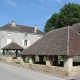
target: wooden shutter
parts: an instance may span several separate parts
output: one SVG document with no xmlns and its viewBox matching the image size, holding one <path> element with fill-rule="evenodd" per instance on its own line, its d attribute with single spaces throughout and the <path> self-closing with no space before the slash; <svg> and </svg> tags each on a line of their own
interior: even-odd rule
<svg viewBox="0 0 80 80">
<path fill-rule="evenodd" d="M 27 41 L 27 46 L 30 46 L 30 40 Z"/>
<path fill-rule="evenodd" d="M 22 40 L 22 45 L 24 45 L 24 40 Z"/>
</svg>

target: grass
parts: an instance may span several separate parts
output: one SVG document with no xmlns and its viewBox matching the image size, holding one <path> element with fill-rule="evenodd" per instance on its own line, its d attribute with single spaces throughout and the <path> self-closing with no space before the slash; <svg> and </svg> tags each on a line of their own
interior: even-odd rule
<svg viewBox="0 0 80 80">
<path fill-rule="evenodd" d="M 43 61 L 46 62 L 46 57 L 45 58 L 44 56 Z"/>
<path fill-rule="evenodd" d="M 58 56 L 58 64 L 60 64 L 60 61 L 64 59 L 60 56 Z"/>
<path fill-rule="evenodd" d="M 29 60 L 27 59 L 26 58 L 25 63 L 29 63 Z M 35 62 L 39 62 L 39 60 L 35 60 Z"/>
<path fill-rule="evenodd" d="M 0 58 L 0 61 L 2 61 L 2 58 Z"/>
<path fill-rule="evenodd" d="M 39 60 L 35 60 L 35 62 L 39 62 Z"/>
<path fill-rule="evenodd" d="M 27 59 L 26 58 L 25 63 L 29 63 L 29 60 Z"/>
<path fill-rule="evenodd" d="M 20 62 L 16 62 L 16 64 L 20 64 Z"/>
</svg>

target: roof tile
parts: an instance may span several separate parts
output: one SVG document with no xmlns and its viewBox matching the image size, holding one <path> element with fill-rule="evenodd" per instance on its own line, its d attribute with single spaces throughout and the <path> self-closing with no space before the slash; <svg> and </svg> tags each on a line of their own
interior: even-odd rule
<svg viewBox="0 0 80 80">
<path fill-rule="evenodd" d="M 28 48 L 22 51 L 21 55 L 80 55 L 80 34 L 70 27 L 65 27 L 63 28 L 51 31 L 48 33 L 43 37 Z"/>
<path fill-rule="evenodd" d="M 18 43 L 12 42 L 11 43 L 2 48 L 2 50 L 23 50 L 24 48 L 17 44 Z"/>
<path fill-rule="evenodd" d="M 4 25 L 4 26 L 0 28 L 2 30 L 8 30 L 12 31 L 25 32 L 30 33 L 34 33 L 34 27 L 24 26 L 20 25 L 16 25 L 16 27 L 12 27 L 12 24 L 8 24 Z M 37 33 L 34 34 L 44 34 L 42 31 L 38 30 L 37 29 Z"/>
</svg>

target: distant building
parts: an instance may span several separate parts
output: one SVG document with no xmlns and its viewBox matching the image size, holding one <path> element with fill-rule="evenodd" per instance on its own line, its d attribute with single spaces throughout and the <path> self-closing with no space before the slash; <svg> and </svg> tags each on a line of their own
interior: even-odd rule
<svg viewBox="0 0 80 80">
<path fill-rule="evenodd" d="M 17 25 L 15 21 L 12 21 L 12 24 L 7 24 L 1 27 L 0 30 L 0 50 L 1 52 L 1 48 L 5 47 L 7 45 L 12 42 L 14 42 L 18 44 L 24 48 L 26 48 L 33 44 L 35 42 L 42 37 L 43 37 L 44 33 L 42 31 L 38 30 L 36 25 L 34 25 L 34 27 L 25 26 L 21 25 Z"/>
</svg>

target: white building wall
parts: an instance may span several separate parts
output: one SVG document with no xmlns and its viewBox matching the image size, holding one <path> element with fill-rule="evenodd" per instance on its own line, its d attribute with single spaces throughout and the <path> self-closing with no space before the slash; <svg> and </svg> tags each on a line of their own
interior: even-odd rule
<svg viewBox="0 0 80 80">
<path fill-rule="evenodd" d="M 42 35 L 35 34 L 33 33 L 34 34 L 27 33 L 26 37 L 25 35 L 26 33 L 15 32 L 7 31 L 0 31 L 0 49 L 6 46 L 7 44 L 7 39 L 11 39 L 11 43 L 13 41 L 20 45 L 21 46 L 25 48 L 29 47 L 31 45 L 39 39 L 41 38 L 37 38 L 41 36 L 42 38 Z M 28 40 L 28 45 L 23 45 L 23 40 Z M 12 35 L 9 35 L 10 34 Z"/>
</svg>

